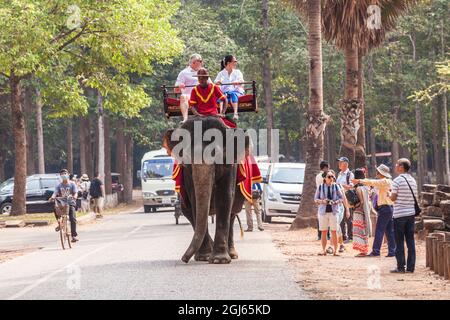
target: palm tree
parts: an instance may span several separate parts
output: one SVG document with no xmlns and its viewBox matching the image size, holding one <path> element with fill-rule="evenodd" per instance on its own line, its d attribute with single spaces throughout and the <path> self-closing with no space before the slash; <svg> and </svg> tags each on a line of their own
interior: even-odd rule
<svg viewBox="0 0 450 320">
<path fill-rule="evenodd" d="M 342 112 L 341 121 L 341 149 L 340 154 L 349 158 L 353 166 L 365 166 L 365 138 L 364 109 L 362 84 L 362 57 L 371 50 L 381 45 L 387 33 L 394 28 L 400 15 L 416 2 L 416 0 L 328 0 L 322 2 L 322 28 L 325 39 L 331 42 L 344 53 L 346 66 L 345 92 L 341 107 Z M 289 0 L 288 2 L 294 5 L 297 11 L 302 14 L 308 14 L 306 2 L 301 0 Z M 358 160 L 355 164 L 355 155 Z M 376 8 L 370 13 L 371 8 Z"/>
<path fill-rule="evenodd" d="M 323 90 L 322 67 L 322 52 L 321 29 L 321 9 L 320 0 L 307 0 L 308 21 L 309 27 L 308 40 L 309 62 L 310 67 L 309 76 L 309 92 L 308 123 L 306 130 L 306 164 L 303 194 L 296 218 L 292 224 L 291 229 L 296 229 L 316 225 L 316 213 L 317 209 L 313 199 L 316 187 L 315 182 L 315 175 L 318 169 L 320 160 L 323 158 L 324 136 L 325 127 L 329 117 L 323 113 Z"/>
<path fill-rule="evenodd" d="M 356 167 L 365 166 L 365 140 L 364 107 L 361 70 L 362 66 L 362 57 L 369 51 L 381 45 L 387 33 L 395 27 L 398 17 L 410 7 L 416 1 L 405 0 L 330 0 L 323 2 L 323 29 L 325 39 L 334 43 L 336 47 L 344 52 L 346 64 L 346 76 L 344 97 L 341 107 L 342 112 L 341 123 L 341 155 L 347 156 Z M 375 9 L 371 12 L 371 8 L 378 8 L 379 12 Z"/>
</svg>

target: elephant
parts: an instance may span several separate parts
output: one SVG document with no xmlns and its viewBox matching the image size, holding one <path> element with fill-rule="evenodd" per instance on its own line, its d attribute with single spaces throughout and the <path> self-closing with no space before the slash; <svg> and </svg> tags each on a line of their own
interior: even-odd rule
<svg viewBox="0 0 450 320">
<path fill-rule="evenodd" d="M 233 142 L 234 156 L 232 163 L 227 163 L 224 159 L 223 163 L 185 163 L 188 158 L 193 159 L 192 154 L 178 156 L 171 153 L 178 142 L 171 139 L 178 129 L 173 130 L 167 138 L 167 147 L 172 155 L 182 165 L 182 185 L 183 193 L 181 207 L 183 214 L 191 224 L 194 230 L 194 234 L 191 243 L 181 259 L 186 264 L 194 256 L 195 261 L 207 261 L 214 264 L 221 264 L 230 263 L 232 259 L 237 259 L 238 255 L 234 246 L 233 235 L 233 225 L 237 215 L 241 210 L 245 199 L 240 191 L 236 181 L 237 173 L 237 165 L 248 154 L 249 138 L 242 129 L 228 129 L 221 120 L 215 117 L 192 117 L 179 127 L 192 133 L 194 129 L 195 122 L 202 121 L 202 134 L 208 129 L 217 129 L 222 133 L 224 149 L 219 149 L 220 158 L 225 157 L 227 147 L 226 142 L 226 130 L 240 130 L 236 137 L 243 137 L 245 146 L 240 152 L 235 138 Z M 208 233 L 208 215 L 216 214 L 216 229 L 214 241 Z M 191 139 L 191 153 L 195 148 L 204 150 L 206 146 L 205 142 L 196 143 Z"/>
</svg>

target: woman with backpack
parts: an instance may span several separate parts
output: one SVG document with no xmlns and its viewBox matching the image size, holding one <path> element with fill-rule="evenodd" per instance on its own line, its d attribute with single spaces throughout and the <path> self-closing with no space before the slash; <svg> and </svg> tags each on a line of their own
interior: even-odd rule
<svg viewBox="0 0 450 320">
<path fill-rule="evenodd" d="M 324 183 L 317 187 L 314 199 L 316 204 L 318 205 L 318 211 L 319 229 L 322 233 L 321 239 L 322 251 L 319 255 L 323 256 L 327 255 L 326 247 L 327 243 L 327 233 L 329 228 L 331 232 L 331 241 L 334 248 L 333 255 L 338 256 L 337 249 L 338 244 L 337 241 L 337 233 L 336 233 L 338 225 L 337 220 L 337 216 L 339 212 L 339 206 L 342 202 L 344 196 L 335 182 L 335 175 L 334 171 L 330 170 L 325 175 Z"/>
<path fill-rule="evenodd" d="M 367 256 L 369 247 L 369 238 L 371 235 L 371 228 L 370 211 L 371 211 L 368 188 L 361 183 L 356 183 L 353 190 L 347 190 L 346 195 L 347 199 L 354 209 L 353 222 L 353 249 L 360 252 L 355 257 L 363 257 Z M 363 169 L 355 169 L 355 179 L 360 181 L 365 179 L 365 173 Z"/>
</svg>

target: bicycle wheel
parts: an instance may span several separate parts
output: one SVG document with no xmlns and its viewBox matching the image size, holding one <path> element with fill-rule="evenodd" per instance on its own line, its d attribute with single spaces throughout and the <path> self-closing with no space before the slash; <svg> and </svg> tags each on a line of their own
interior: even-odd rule
<svg viewBox="0 0 450 320">
<path fill-rule="evenodd" d="M 71 241 L 70 236 L 71 238 L 71 232 L 70 223 L 68 222 L 67 215 L 65 221 L 66 227 L 65 225 L 66 234 L 65 232 L 66 236 L 66 237 L 69 248 L 72 248 Z"/>
<path fill-rule="evenodd" d="M 62 218 L 58 219 L 59 229 L 61 245 L 62 245 L 62 249 L 65 250 L 65 238 L 64 217 L 60 217 Z"/>
</svg>

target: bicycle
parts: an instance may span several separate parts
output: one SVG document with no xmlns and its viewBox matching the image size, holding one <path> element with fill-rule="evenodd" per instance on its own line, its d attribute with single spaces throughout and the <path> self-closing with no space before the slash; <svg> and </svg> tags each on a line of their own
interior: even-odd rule
<svg viewBox="0 0 450 320">
<path fill-rule="evenodd" d="M 57 217 L 58 224 L 61 244 L 64 251 L 66 248 L 66 241 L 69 249 L 72 248 L 70 239 L 71 237 L 71 232 L 70 223 L 68 223 L 69 217 L 69 212 L 70 206 L 68 202 L 71 197 L 55 197 L 55 213 Z"/>
</svg>

